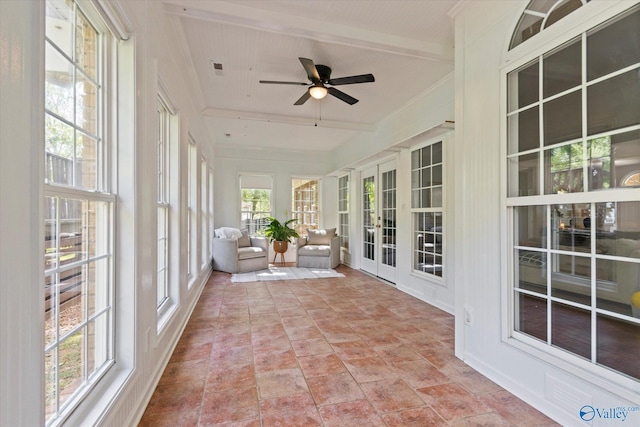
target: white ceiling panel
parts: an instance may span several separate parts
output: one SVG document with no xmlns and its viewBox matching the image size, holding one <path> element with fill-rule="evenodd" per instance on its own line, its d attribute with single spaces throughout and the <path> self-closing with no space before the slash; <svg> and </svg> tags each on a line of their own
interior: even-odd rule
<svg viewBox="0 0 640 427">
<path fill-rule="evenodd" d="M 164 8 L 175 20 L 190 75 L 197 77 L 193 87 L 195 99 L 200 100 L 203 114 L 216 137 L 215 144 L 239 147 L 272 147 L 284 150 L 300 150 L 331 151 L 363 132 L 372 132 L 380 121 L 392 114 L 432 87 L 453 71 L 453 25 L 448 13 L 458 1 L 379 0 L 375 1 L 247 0 L 222 1 L 216 0 L 167 0 Z M 330 95 L 321 100 L 310 99 L 300 106 L 293 105 L 307 91 L 307 86 L 260 84 L 259 80 L 268 80 L 310 83 L 298 57 L 304 57 L 331 68 L 333 78 L 372 73 L 376 82 L 342 85 L 335 87 L 360 101 L 350 105 Z M 214 70 L 214 62 L 222 65 L 222 70 Z"/>
</svg>

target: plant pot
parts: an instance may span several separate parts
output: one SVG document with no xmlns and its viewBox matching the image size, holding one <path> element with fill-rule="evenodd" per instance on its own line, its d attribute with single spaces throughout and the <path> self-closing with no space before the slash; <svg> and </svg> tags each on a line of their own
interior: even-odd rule
<svg viewBox="0 0 640 427">
<path fill-rule="evenodd" d="M 288 241 L 273 241 L 273 248 L 275 253 L 273 262 L 275 265 L 276 259 L 278 254 L 280 254 L 281 262 L 283 266 L 285 263 L 284 253 L 287 251 L 288 247 Z"/>
<path fill-rule="evenodd" d="M 276 253 L 283 253 L 287 251 L 288 247 L 288 241 L 274 241 L 273 244 L 273 248 Z"/>
</svg>

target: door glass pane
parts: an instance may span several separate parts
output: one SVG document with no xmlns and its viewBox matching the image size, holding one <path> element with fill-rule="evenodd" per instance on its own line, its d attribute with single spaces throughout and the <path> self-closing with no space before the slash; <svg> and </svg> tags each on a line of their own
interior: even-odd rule
<svg viewBox="0 0 640 427">
<path fill-rule="evenodd" d="M 538 106 L 532 108 L 522 111 L 509 117 L 508 122 L 509 144 L 509 154 L 526 151 L 540 147 L 539 110 Z"/>
<path fill-rule="evenodd" d="M 590 81 L 631 65 L 640 61 L 640 27 L 640 10 L 637 9 L 634 13 L 608 24 L 605 28 L 598 29 L 587 36 L 587 79 Z"/>
<path fill-rule="evenodd" d="M 382 198 L 383 202 L 382 209 L 382 263 L 394 267 L 396 266 L 396 186 L 395 178 L 396 174 L 395 170 L 382 173 Z"/>
<path fill-rule="evenodd" d="M 546 98 L 577 86 L 581 85 L 581 47 L 580 38 L 567 46 L 543 58 L 543 96 Z"/>
<path fill-rule="evenodd" d="M 376 228 L 375 193 L 375 180 L 373 176 L 363 179 L 363 257 L 371 260 L 375 260 L 375 237 Z"/>
<path fill-rule="evenodd" d="M 545 103 L 543 108 L 544 116 L 544 145 L 547 146 L 566 141 L 579 138 L 582 133 L 582 103 L 580 91 L 576 91 Z"/>
<path fill-rule="evenodd" d="M 639 124 L 640 118 L 640 75 L 637 69 L 630 71 L 587 87 L 587 102 L 589 107 L 587 111 L 587 120 L 588 134 L 592 135 Z"/>
</svg>

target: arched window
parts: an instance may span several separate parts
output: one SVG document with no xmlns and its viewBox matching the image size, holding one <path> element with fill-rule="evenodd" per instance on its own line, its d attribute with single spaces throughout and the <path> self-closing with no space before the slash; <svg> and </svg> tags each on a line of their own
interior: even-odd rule
<svg viewBox="0 0 640 427">
<path fill-rule="evenodd" d="M 590 1 L 591 0 L 531 0 L 525 9 L 517 25 L 512 37 L 509 49 L 512 49 L 541 31 L 550 26 Z"/>
<path fill-rule="evenodd" d="M 624 178 L 623 179 L 621 185 L 623 187 L 640 187 L 640 171 L 636 171 L 632 173 L 631 173 Z"/>
<path fill-rule="evenodd" d="M 579 363 L 586 369 L 604 376 L 607 372 L 598 367 L 616 371 L 637 381 L 640 377 L 640 369 L 635 356 L 640 350 L 640 304 L 637 300 L 640 269 L 640 106 L 640 6 L 636 5 L 596 26 L 587 26 L 557 40 L 554 45 L 521 58 L 506 71 L 506 120 L 507 210 L 510 220 L 510 309 L 514 320 L 510 332 L 512 338 L 564 360 Z M 554 3 L 545 13 L 539 13 L 538 31 L 558 20 L 561 6 L 570 14 L 570 2 L 532 1 L 529 6 Z M 524 28 L 528 28 L 523 14 L 514 36 L 522 38 Z"/>
</svg>

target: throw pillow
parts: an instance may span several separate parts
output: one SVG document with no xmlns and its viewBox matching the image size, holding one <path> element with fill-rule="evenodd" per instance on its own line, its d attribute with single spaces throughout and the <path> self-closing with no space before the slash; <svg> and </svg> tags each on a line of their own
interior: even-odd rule
<svg viewBox="0 0 640 427">
<path fill-rule="evenodd" d="M 248 230 L 241 230 L 241 237 L 238 238 L 238 247 L 250 247 L 251 243 L 250 238 L 248 234 Z"/>
<path fill-rule="evenodd" d="M 332 229 L 318 230 L 313 230 L 307 229 L 308 241 L 308 245 L 329 245 L 333 237 L 335 236 L 336 228 L 330 228 Z"/>
<path fill-rule="evenodd" d="M 229 227 L 222 227 L 220 228 L 215 230 L 215 234 L 217 238 L 237 239 L 243 236 L 240 230 L 235 228 Z"/>
</svg>

